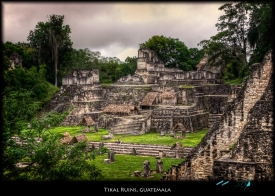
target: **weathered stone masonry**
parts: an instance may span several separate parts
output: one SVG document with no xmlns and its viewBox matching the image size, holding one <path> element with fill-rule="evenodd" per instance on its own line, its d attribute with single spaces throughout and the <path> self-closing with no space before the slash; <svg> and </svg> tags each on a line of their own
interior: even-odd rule
<svg viewBox="0 0 275 196">
<path fill-rule="evenodd" d="M 251 73 L 249 79 L 244 87 L 233 102 L 232 102 L 225 108 L 225 112 L 220 119 L 213 125 L 197 147 L 193 149 L 184 162 L 176 166 L 172 166 L 163 178 L 164 181 L 175 180 L 179 181 L 190 180 L 212 180 L 216 179 L 245 180 L 249 178 L 253 180 L 271 180 L 275 177 L 273 176 L 272 155 L 272 143 L 273 113 L 273 107 L 272 85 L 273 79 L 271 76 L 273 72 L 272 68 L 271 51 L 265 58 L 263 63 L 251 66 Z"/>
<path fill-rule="evenodd" d="M 102 89 L 102 88 L 99 82 L 99 73 L 97 69 L 93 70 L 75 70 L 73 71 L 62 79 L 62 85 L 60 91 L 56 93 L 53 99 L 48 103 L 44 109 L 45 112 L 50 111 L 54 111 L 63 112 L 67 110 L 71 107 L 74 107 L 73 111 L 68 115 L 61 125 L 65 126 L 72 125 L 77 125 L 82 119 L 84 115 L 88 115 L 92 117 L 96 122 L 99 117 L 103 107 L 104 107 L 104 101 L 106 93 L 106 90 Z"/>
</svg>

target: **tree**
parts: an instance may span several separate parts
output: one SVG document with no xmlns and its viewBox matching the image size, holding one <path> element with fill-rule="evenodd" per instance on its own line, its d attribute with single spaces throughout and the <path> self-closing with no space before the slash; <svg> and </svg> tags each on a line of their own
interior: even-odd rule
<svg viewBox="0 0 275 196">
<path fill-rule="evenodd" d="M 233 59 L 237 59 L 245 65 L 247 64 L 248 44 L 247 36 L 249 19 L 248 17 L 248 13 L 250 9 L 246 2 L 235 3 L 237 4 L 229 3 L 225 4 L 218 9 L 225 11 L 225 15 L 220 16 L 218 20 L 220 22 L 216 24 L 217 30 L 220 32 L 216 35 L 211 37 L 210 40 L 204 40 L 197 44 L 203 46 L 204 51 L 210 58 L 209 60 L 212 65 L 220 63 L 222 60 L 224 64 L 228 63 L 228 60 Z"/>
<path fill-rule="evenodd" d="M 203 51 L 198 49 L 199 48 L 189 48 L 190 55 L 190 59 L 189 61 L 192 66 L 192 70 L 195 70 L 196 69 L 196 65 L 199 63 L 203 56 Z"/>
<path fill-rule="evenodd" d="M 56 15 L 51 15 L 50 18 L 50 44 L 52 51 L 52 57 L 54 61 L 55 75 L 55 85 L 57 88 L 57 76 L 58 68 L 57 70 L 58 60 L 58 52 L 59 48 L 63 43 L 66 38 L 70 32 L 70 29 L 68 25 L 64 26 L 63 27 L 64 16 Z"/>
<path fill-rule="evenodd" d="M 249 28 L 248 31 L 248 41 L 252 49 L 252 52 L 250 60 L 250 64 L 262 61 L 264 57 L 268 50 L 272 48 L 274 33 L 272 32 L 273 28 L 272 26 L 273 22 L 272 15 L 273 2 L 271 1 L 269 2 L 260 2 L 252 3 L 252 2 L 249 4 L 251 8 Z"/>
<path fill-rule="evenodd" d="M 225 78 L 232 79 L 245 76 L 248 72 L 248 60 L 251 53 L 252 55 L 249 63 L 261 62 L 267 51 L 271 48 L 271 44 L 273 40 L 271 24 L 272 26 L 271 7 L 272 3 L 260 3 L 262 2 L 251 3 L 245 2 L 233 3 L 226 3 L 218 9 L 225 11 L 225 15 L 219 17 L 219 21 L 216 25 L 219 31 L 217 35 L 211 37 L 210 40 L 204 40 L 197 44 L 203 46 L 203 51 L 209 58 L 208 63 L 213 66 L 218 65 L 222 65 L 225 67 L 224 74 Z"/>
<path fill-rule="evenodd" d="M 6 70 L 10 68 L 10 56 L 14 53 L 18 54 L 20 59 L 22 60 L 22 67 L 29 68 L 33 65 L 34 65 L 34 52 L 30 45 L 27 43 L 21 43 L 19 42 L 15 44 L 10 42 L 5 42 L 7 43 L 2 43 L 3 49 L 3 57 L 5 62 L 4 63 L 4 70 Z"/>
<path fill-rule="evenodd" d="M 239 3 L 227 3 L 220 7 L 219 10 L 223 10 L 225 14 L 219 17 L 218 22 L 216 26 L 219 32 L 214 36 L 210 37 L 210 39 L 201 41 L 198 45 L 202 45 L 205 56 L 208 56 L 208 63 L 213 66 L 221 66 L 225 69 L 223 73 L 224 73 L 224 79 L 232 79 L 236 78 L 243 77 L 247 74 L 247 68 L 248 64 L 247 62 L 250 49 L 248 42 L 249 20 L 249 13 L 251 12 L 251 8 L 247 2 L 241 2 Z"/>
<path fill-rule="evenodd" d="M 89 163 L 86 159 L 87 158 L 84 154 L 88 147 L 86 143 L 80 143 L 73 146 L 63 145 L 60 142 L 61 135 L 57 134 L 53 134 L 48 130 L 60 124 L 69 112 L 61 113 L 48 113 L 41 118 L 35 117 L 38 111 L 46 100 L 51 89 L 45 79 L 45 67 L 41 65 L 38 73 L 35 66 L 29 69 L 17 68 L 10 70 L 5 70 L 3 75 L 4 77 L 4 83 L 2 113 L 3 120 L 2 147 L 3 152 L 2 156 L 3 176 L 3 180 L 71 180 L 75 178 L 81 178 L 84 174 L 89 176 L 89 178 L 94 180 L 102 176 L 100 169 Z M 101 149 L 88 154 L 88 158 L 93 159 L 97 154 L 107 152 L 106 149 Z M 27 166 L 23 168 L 15 166 L 20 162 L 28 162 Z M 21 142 L 16 142 L 12 137 L 17 137 Z M 43 139 L 39 142 L 37 140 L 37 138 Z M 32 127 L 27 127 L 29 122 Z"/>
<path fill-rule="evenodd" d="M 71 60 L 68 67 L 66 68 L 70 69 L 74 69 L 79 68 L 77 69 L 95 68 L 98 64 L 98 62 L 101 57 L 101 55 L 99 51 L 91 51 L 90 49 L 86 48 L 84 49 L 77 49 L 79 50 L 73 49 L 73 51 L 71 54 Z"/>
<path fill-rule="evenodd" d="M 242 54 L 240 47 L 233 46 L 231 45 L 227 42 L 223 40 L 223 37 L 227 35 L 227 31 L 223 31 L 225 32 L 220 32 L 216 35 L 210 37 L 210 40 L 205 40 L 201 41 L 198 45 L 202 46 L 202 48 L 204 55 L 208 56 L 208 63 L 213 66 L 226 66 L 230 61 L 235 60 L 240 62 L 245 65 L 246 63 L 245 57 Z"/>
<path fill-rule="evenodd" d="M 57 126 L 64 118 L 69 113 L 67 112 L 62 114 L 58 113 L 49 113 L 40 119 L 34 118 L 31 122 L 31 128 L 24 131 L 18 133 L 19 142 L 15 142 L 13 139 L 9 138 L 4 142 L 4 152 L 3 156 L 4 174 L 4 180 L 46 180 L 44 181 L 53 180 L 72 180 L 83 177 L 83 175 L 88 175 L 89 179 L 94 180 L 102 176 L 101 170 L 94 165 L 88 163 L 86 159 L 94 159 L 96 155 L 108 152 L 107 148 L 102 148 L 91 153 L 87 153 L 88 157 L 84 153 L 88 148 L 87 143 L 81 142 L 74 145 L 61 144 L 59 139 L 63 136 L 59 134 L 53 134 L 49 132 L 49 127 Z M 17 167 L 16 164 L 23 161 L 27 163 L 26 167 L 22 168 Z"/>
<path fill-rule="evenodd" d="M 10 58 L 9 57 L 10 55 L 9 50 L 3 42 L 1 42 L 2 44 L 2 55 L 3 57 L 2 62 L 3 70 L 8 70 L 11 66 Z"/>
<path fill-rule="evenodd" d="M 177 39 L 172 38 L 161 35 L 162 36 L 152 36 L 149 40 L 145 42 L 140 44 L 140 48 L 148 48 L 155 51 L 159 57 L 167 67 L 177 67 L 183 70 L 192 70 L 193 65 L 190 64 L 190 60 L 191 58 L 190 53 L 188 49 L 185 44 Z"/>
<path fill-rule="evenodd" d="M 65 69 L 66 65 L 71 61 L 72 43 L 69 35 L 71 32 L 69 25 L 63 26 L 64 16 L 58 15 L 50 15 L 48 21 L 44 23 L 45 22 L 38 22 L 34 31 L 31 30 L 27 39 L 34 50 L 36 54 L 37 58 L 37 63 L 38 69 L 40 64 L 47 64 L 47 80 L 53 83 L 57 86 L 58 78 L 57 80 L 58 74 L 58 70 Z M 51 68 L 54 67 L 54 69 Z"/>
<path fill-rule="evenodd" d="M 249 48 L 248 45 L 248 41 L 247 37 L 249 26 L 249 12 L 251 12 L 250 6 L 245 2 L 241 2 L 236 4 L 231 3 L 225 4 L 219 8 L 219 10 L 224 10 L 225 14 L 218 18 L 220 22 L 216 24 L 217 30 L 223 32 L 222 36 L 219 37 L 219 41 L 221 41 L 229 46 L 228 48 L 229 48 L 234 51 L 237 47 L 241 53 L 242 54 L 238 54 L 243 56 L 243 62 L 247 64 L 247 56 Z"/>
<path fill-rule="evenodd" d="M 50 26 L 49 22 L 38 22 L 38 23 L 33 31 L 31 29 L 27 39 L 29 42 L 35 53 L 36 59 L 36 65 L 38 68 L 39 71 L 39 65 L 44 63 L 48 65 L 52 64 L 51 63 L 51 55 L 49 42 L 49 34 L 50 34 L 49 30 Z"/>
<path fill-rule="evenodd" d="M 38 73 L 34 66 L 29 69 L 20 68 L 16 68 L 11 70 L 5 70 L 3 73 L 4 80 L 3 83 L 4 87 L 2 96 L 3 98 L 3 114 L 2 112 L 3 120 L 3 126 L 6 133 L 14 134 L 19 132 L 26 123 L 26 122 L 30 120 L 48 99 L 53 96 L 57 89 L 53 89 L 45 79 L 46 72 L 45 68 L 42 64 Z"/>
<path fill-rule="evenodd" d="M 124 65 L 123 68 L 124 69 L 123 74 L 126 75 L 128 74 L 133 75 L 135 72 L 137 68 L 137 58 L 136 56 L 132 57 L 129 57 L 129 56 L 125 59 L 125 63 L 122 65 Z"/>
</svg>

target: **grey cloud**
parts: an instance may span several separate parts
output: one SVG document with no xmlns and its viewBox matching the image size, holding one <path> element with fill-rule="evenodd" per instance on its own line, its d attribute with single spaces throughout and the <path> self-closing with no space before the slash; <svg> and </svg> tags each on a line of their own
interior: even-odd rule
<svg viewBox="0 0 275 196">
<path fill-rule="evenodd" d="M 152 13 L 147 13 L 148 18 L 152 14 L 152 17 L 159 16 L 157 19 L 153 18 L 147 20 L 143 18 L 143 22 L 122 22 L 121 14 L 118 10 L 114 8 L 114 3 L 64 3 L 38 3 L 34 4 L 30 3 L 4 3 L 3 16 L 4 17 L 3 34 L 4 41 L 21 42 L 26 41 L 30 30 L 34 29 L 36 24 L 40 21 L 47 22 L 47 16 L 52 14 L 65 15 L 64 25 L 70 25 L 71 31 L 71 39 L 74 43 L 73 47 L 77 49 L 84 48 L 89 48 L 92 50 L 104 50 L 111 54 L 119 56 L 120 53 L 129 48 L 138 48 L 140 43 L 144 42 L 154 35 L 163 35 L 169 37 L 177 38 L 189 47 L 198 47 L 197 45 L 201 40 L 208 39 L 217 33 L 215 25 L 219 16 L 224 14 L 216 9 L 224 3 L 216 4 L 188 4 L 188 9 L 183 7 L 184 12 L 182 16 L 170 19 L 165 6 L 157 7 L 158 4 L 151 5 L 152 9 Z M 181 4 L 176 5 L 181 7 Z"/>
</svg>

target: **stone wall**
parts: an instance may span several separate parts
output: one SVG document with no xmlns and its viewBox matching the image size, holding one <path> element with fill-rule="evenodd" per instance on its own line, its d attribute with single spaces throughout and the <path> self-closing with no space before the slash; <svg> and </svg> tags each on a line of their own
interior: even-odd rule
<svg viewBox="0 0 275 196">
<path fill-rule="evenodd" d="M 64 112 L 73 107 L 74 108 L 61 124 L 63 126 L 71 126 L 78 125 L 82 119 L 84 115 L 89 115 L 93 118 L 98 118 L 101 110 L 104 106 L 104 101 L 106 93 L 106 90 L 102 89 L 102 88 L 99 82 L 99 75 L 98 70 L 75 70 L 63 78 L 62 85 L 60 89 L 51 100 L 47 103 L 43 109 L 43 112 L 51 112 L 55 111 L 60 112 Z"/>
<path fill-rule="evenodd" d="M 150 91 L 151 91 L 151 87 L 149 86 L 145 86 L 141 85 L 133 86 L 116 85 L 112 86 L 104 87 L 104 88 L 106 91 L 106 97 L 104 101 L 104 105 L 106 106 L 110 104 L 122 104 L 139 106 L 144 96 Z"/>
<path fill-rule="evenodd" d="M 194 88 L 179 88 L 178 99 L 178 104 L 186 105 L 190 105 L 194 103 L 195 101 L 194 97 L 195 93 L 193 89 Z"/>
<path fill-rule="evenodd" d="M 204 104 L 202 108 L 212 114 L 223 114 L 228 101 L 228 96 L 226 95 L 206 95 L 202 98 L 204 98 L 204 100 L 200 102 L 198 102 Z"/>
<path fill-rule="evenodd" d="M 255 106 L 251 109 L 248 115 L 248 122 L 245 128 L 241 134 L 239 140 L 234 144 L 234 147 L 230 155 L 225 159 L 214 161 L 214 168 L 213 173 L 214 179 L 233 179 L 231 180 L 249 179 L 249 178 L 260 181 L 264 181 L 266 180 L 270 181 L 274 180 L 274 168 L 272 163 L 273 155 L 273 141 L 274 137 L 273 132 L 274 125 L 273 120 L 273 97 L 272 93 L 273 85 L 273 77 L 271 77 L 268 85 L 263 95 L 260 100 L 256 102 Z M 233 166 L 231 165 L 237 165 L 237 169 Z"/>
<path fill-rule="evenodd" d="M 114 134 L 122 134 L 135 135 L 139 135 L 144 134 L 150 131 L 151 124 L 151 120 L 150 113 L 145 113 L 142 115 L 137 115 L 120 117 L 113 115 L 102 115 L 98 120 L 99 127 L 104 127 L 104 128 L 109 130 Z"/>
<path fill-rule="evenodd" d="M 271 176 L 266 179 L 273 179 L 273 175 L 272 168 L 264 166 L 263 164 L 270 165 L 269 158 L 271 152 L 270 149 L 272 135 L 269 133 L 260 131 L 259 127 L 256 128 L 259 134 L 253 135 L 246 135 L 246 129 L 255 122 L 254 117 L 256 120 L 256 124 L 260 126 L 269 126 L 273 127 L 273 121 L 270 117 L 270 113 L 265 115 L 269 116 L 269 117 L 257 116 L 252 117 L 253 111 L 257 111 L 259 101 L 264 97 L 271 97 L 272 88 L 269 86 L 272 84 L 271 73 L 273 72 L 272 68 L 271 53 L 268 53 L 265 58 L 263 63 L 251 66 L 251 73 L 247 82 L 234 100 L 227 105 L 224 113 L 219 120 L 215 123 L 213 125 L 197 147 L 193 149 L 184 162 L 176 166 L 172 166 L 163 178 L 164 181 L 175 180 L 181 181 L 186 180 L 205 180 L 214 179 L 213 170 L 214 162 L 220 163 L 230 155 L 231 146 L 239 141 L 241 155 L 235 155 L 235 157 L 242 157 L 245 161 L 247 157 L 251 160 L 255 160 L 258 154 L 252 155 L 248 153 L 244 156 L 245 149 L 259 151 L 261 159 L 268 161 L 265 163 L 260 162 L 261 166 L 256 162 L 256 167 L 262 167 L 263 176 Z M 225 170 L 227 166 L 216 165 L 220 171 Z M 225 173 L 217 173 L 215 170 L 215 175 L 218 176 L 225 175 Z M 266 140 L 267 145 L 260 144 L 260 141 Z M 233 154 L 238 154 L 238 144 Z M 244 177 L 239 175 L 239 178 L 244 179 Z M 251 159 L 251 155 L 255 157 L 255 159 Z M 254 178 L 255 180 L 257 178 L 255 173 Z M 259 136 L 259 140 L 256 139 Z M 266 171 L 267 175 L 263 171 Z"/>
<path fill-rule="evenodd" d="M 92 69 L 94 70 L 74 70 L 69 74 L 62 78 L 62 85 L 82 84 L 100 85 L 99 80 L 99 71 L 96 69 Z"/>
<path fill-rule="evenodd" d="M 208 113 L 199 113 L 191 107 L 187 109 L 182 109 L 178 107 L 172 108 L 174 107 L 169 107 L 171 108 L 163 108 L 155 109 L 152 111 L 151 124 L 151 130 L 161 132 L 169 133 L 169 131 L 178 123 L 182 123 L 186 128 L 188 133 L 189 132 L 195 132 L 199 130 L 208 126 Z"/>
<path fill-rule="evenodd" d="M 126 76 L 121 77 L 117 82 L 116 80 L 116 84 L 125 84 L 138 85 L 144 84 L 144 82 L 142 77 L 136 74 L 135 74 L 132 76 L 129 74 Z"/>
<path fill-rule="evenodd" d="M 20 56 L 17 52 L 12 52 L 10 56 L 10 59 L 11 65 L 9 69 L 10 70 L 15 68 L 15 65 L 19 65 L 22 69 L 22 60 Z"/>
<path fill-rule="evenodd" d="M 184 117 L 176 116 L 174 116 L 173 121 L 173 125 L 178 124 L 176 123 L 181 123 L 186 127 L 187 131 L 188 132 L 192 133 L 207 127 L 208 125 L 208 113 L 199 113 L 201 114 L 197 114 Z"/>
</svg>

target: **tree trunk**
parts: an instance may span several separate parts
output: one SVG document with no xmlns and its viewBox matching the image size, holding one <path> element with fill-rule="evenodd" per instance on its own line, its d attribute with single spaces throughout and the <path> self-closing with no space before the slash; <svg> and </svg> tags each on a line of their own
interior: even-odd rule
<svg viewBox="0 0 275 196">
<path fill-rule="evenodd" d="M 55 70 L 55 85 L 57 88 L 57 75 L 58 69 L 57 71 L 58 61 L 58 46 L 56 43 L 55 48 L 55 55 L 54 53 L 55 57 L 55 64 L 54 62 Z"/>
</svg>

